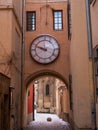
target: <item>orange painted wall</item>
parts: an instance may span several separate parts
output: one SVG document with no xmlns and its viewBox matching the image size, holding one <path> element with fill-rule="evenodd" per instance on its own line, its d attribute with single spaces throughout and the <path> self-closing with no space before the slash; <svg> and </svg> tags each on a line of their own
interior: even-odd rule
<svg viewBox="0 0 98 130">
<path fill-rule="evenodd" d="M 28 114 L 32 113 L 34 111 L 33 106 L 33 100 L 34 100 L 33 96 L 34 98 L 33 93 L 34 88 L 35 87 L 31 86 L 29 92 L 30 90 L 28 98 Z"/>
</svg>

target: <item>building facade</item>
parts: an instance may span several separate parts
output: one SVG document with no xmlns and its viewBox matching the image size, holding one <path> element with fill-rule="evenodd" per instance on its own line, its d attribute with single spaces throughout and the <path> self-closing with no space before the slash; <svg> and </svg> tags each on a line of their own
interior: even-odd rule
<svg viewBox="0 0 98 130">
<path fill-rule="evenodd" d="M 56 89 L 55 78 L 51 77 L 43 77 L 45 78 L 41 78 L 41 79 L 37 81 L 39 82 L 37 88 L 37 92 L 36 97 L 37 95 L 36 99 L 37 97 L 36 103 L 37 105 L 36 112 L 41 113 L 56 113 Z"/>
<path fill-rule="evenodd" d="M 7 107 L 9 108 L 9 113 L 7 110 L 6 112 L 7 114 L 7 111 L 10 116 L 8 121 L 9 126 L 7 125 L 6 127 L 5 124 L 6 125 L 4 121 L 1 122 L 4 124 L 0 124 L 0 127 L 1 130 L 3 130 L 3 128 L 1 128 L 1 126 L 5 126 L 5 127 L 7 130 L 7 127 L 11 130 L 16 129 L 14 130 L 19 130 L 21 126 L 21 58 L 22 32 L 22 1 L 18 0 L 0 0 L 0 39 L 0 73 L 1 73 L 10 79 L 10 84 L 8 81 L 7 88 L 7 94 L 9 95 L 8 98 L 5 97 L 5 104 L 4 108 Z M 6 82 L 5 81 L 2 77 L 2 82 Z M 0 98 L 0 102 L 2 102 L 3 99 Z M 9 104 L 7 104 L 7 100 L 11 103 Z M 0 106 L 0 112 L 2 108 Z M 0 123 L 2 119 L 0 117 Z"/>
<path fill-rule="evenodd" d="M 97 44 L 98 40 L 97 25 L 97 19 L 95 18 L 98 18 L 98 8 L 97 10 L 98 5 L 98 1 L 94 0 L 93 0 L 90 6 L 91 21 L 91 25 L 92 39 L 92 47 L 93 59 L 93 63 L 94 67 L 93 65 L 94 77 L 94 91 L 95 103 L 94 101 L 95 105 L 95 107 L 94 114 L 95 112 L 96 125 L 95 123 L 97 130 L 98 128 L 98 76 L 97 78 L 98 74 L 97 72 L 98 68 L 98 61 L 97 57 L 98 57 L 97 53 L 98 47 L 98 42 Z"/>
<path fill-rule="evenodd" d="M 49 75 L 50 76 L 54 76 L 58 77 L 63 80 L 67 87 L 68 87 L 69 64 L 69 52 L 67 24 L 67 2 L 66 0 L 62 1 L 56 1 L 50 0 L 46 2 L 45 0 L 40 1 L 40 0 L 34 1 L 36 0 L 30 1 L 32 0 L 26 0 L 25 9 L 25 43 L 24 58 L 25 56 L 24 65 L 24 74 L 25 72 L 24 78 L 25 82 L 23 92 L 24 93 L 23 98 L 24 105 L 23 116 L 24 127 L 27 123 L 26 114 L 27 116 L 27 96 L 26 98 L 27 89 L 35 80 L 41 76 L 45 76 Z M 64 69 L 59 69 L 62 68 Z"/>
<path fill-rule="evenodd" d="M 59 0 L 55 2 L 51 0 L 47 1 L 34 1 L 26 0 L 26 6 L 25 11 L 26 15 L 25 22 L 25 68 L 25 87 L 29 86 L 28 84 L 32 81 L 37 77 L 48 74 L 58 76 L 65 81 L 66 86 L 68 87 L 68 75 L 69 77 L 69 100 L 67 100 L 69 105 L 68 109 L 69 120 L 73 122 L 74 129 L 83 129 L 81 128 L 89 129 L 93 128 L 98 127 L 97 110 L 97 77 L 92 74 L 96 74 L 97 68 L 97 61 L 95 64 L 95 58 L 97 51 L 97 26 L 96 22 L 97 12 L 97 1 L 95 0 L 87 1 L 89 0 L 80 0 L 82 1 L 74 0 L 75 1 L 70 0 L 70 10 L 69 7 L 68 1 L 59 1 Z M 37 39 L 41 42 L 42 35 L 54 39 L 59 43 L 60 49 L 60 53 L 57 59 L 52 64 L 51 60 L 47 62 L 51 62 L 50 64 L 46 64 L 46 61 L 44 61 L 44 66 L 42 63 L 43 61 L 39 58 L 34 56 L 34 51 L 31 53 L 30 47 L 32 47 L 33 42 L 36 46 L 38 43 Z M 57 25 L 56 20 L 56 13 L 63 13 L 61 17 L 63 16 L 63 21 Z M 40 51 L 46 51 L 46 50 L 41 43 L 39 47 Z M 92 49 L 95 49 L 94 54 L 92 58 Z M 89 31 L 90 27 L 92 30 L 92 35 Z M 26 115 L 26 110 L 24 110 L 24 118 Z M 26 93 L 26 90 L 24 90 L 24 97 Z M 41 64 L 37 63 L 40 59 Z M 68 43 L 69 38 L 69 45 L 63 43 Z M 25 120 L 23 124 L 26 124 L 26 120 Z M 71 63 L 69 65 L 69 58 Z M 91 19 L 91 26 L 90 23 L 90 17 Z M 66 14 L 68 10 L 69 14 Z M 60 103 L 58 107 L 61 107 Z M 89 16 L 91 12 L 91 17 Z M 70 45 L 70 50 L 68 49 Z M 24 102 L 24 107 L 26 104 Z M 62 86 L 59 90 L 61 90 Z M 29 22 L 32 21 L 32 25 L 31 22 Z M 70 59 L 69 57 L 70 53 Z M 94 67 L 93 65 L 94 62 Z M 69 68 L 70 65 L 70 70 Z M 68 20 L 69 17 L 69 21 Z"/>
<path fill-rule="evenodd" d="M 95 68 L 96 64 L 93 56 L 94 54 L 96 58 L 96 52 L 93 51 L 97 40 L 96 38 L 97 33 L 96 32 L 97 28 L 96 23 L 97 13 L 98 11 L 96 10 L 97 2 L 93 0 L 90 1 L 86 0 L 79 1 L 77 0 L 73 0 L 75 1 L 69 0 L 70 4 L 71 24 L 69 33 L 70 37 L 69 41 L 70 45 L 70 69 L 71 79 L 70 81 L 69 79 L 71 88 L 70 97 L 71 109 L 72 113 L 70 113 L 70 116 L 74 122 L 72 123 L 75 125 L 73 125 L 75 129 L 85 128 L 86 129 L 94 129 L 98 128 L 97 123 L 97 103 L 95 100 L 97 92 L 97 89 L 95 89 L 95 80 L 96 82 L 95 75 Z M 96 71 L 97 73 L 97 68 Z M 94 5 L 95 3 L 95 7 Z"/>
<path fill-rule="evenodd" d="M 72 125 L 74 130 L 83 129 L 93 129 L 98 128 L 98 62 L 98 47 L 97 43 L 98 39 L 97 27 L 98 7 L 98 0 L 26 0 L 22 1 L 18 0 L 0 0 L 0 86 L 0 130 L 3 130 L 3 127 L 8 128 L 8 130 L 19 130 L 27 125 L 28 122 L 32 119 L 34 119 L 34 99 L 36 96 L 32 99 L 32 94 L 34 97 L 34 91 L 30 87 L 34 85 L 35 81 L 41 78 L 41 77 L 54 76 L 54 78 L 59 78 L 63 83 L 57 80 L 54 84 L 51 83 L 54 79 L 49 80 L 45 80 L 44 90 L 47 90 L 42 93 L 42 88 L 38 88 L 41 92 L 40 99 L 36 98 L 36 102 L 39 103 L 39 107 L 37 109 L 38 112 L 42 111 L 46 112 L 46 110 L 54 113 L 56 112 L 59 116 L 65 120 L 67 119 Z M 54 94 L 53 98 L 49 97 L 51 96 L 46 97 L 49 93 L 49 84 L 57 87 L 52 87 Z M 5 113 L 7 116 L 6 120 L 4 119 Z M 33 116 L 33 118 L 29 118 L 28 115 Z M 32 91 L 30 96 L 29 94 L 29 90 Z M 49 108 L 52 104 L 52 109 Z M 44 103 L 43 100 L 43 94 L 44 96 Z M 39 83 L 42 84 L 42 81 Z M 5 109 L 9 107 L 9 109 Z"/>
</svg>

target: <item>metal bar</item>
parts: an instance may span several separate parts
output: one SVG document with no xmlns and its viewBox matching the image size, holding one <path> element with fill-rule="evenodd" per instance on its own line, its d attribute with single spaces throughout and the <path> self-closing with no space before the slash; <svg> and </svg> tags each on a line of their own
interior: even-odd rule
<svg viewBox="0 0 98 130">
<path fill-rule="evenodd" d="M 91 19 L 90 12 L 90 6 L 89 8 L 90 5 L 89 0 L 86 0 L 86 15 L 87 21 L 87 25 L 88 39 L 88 46 L 89 54 L 89 58 L 92 58 L 92 38 L 91 25 L 91 21 L 90 17 Z"/>
</svg>

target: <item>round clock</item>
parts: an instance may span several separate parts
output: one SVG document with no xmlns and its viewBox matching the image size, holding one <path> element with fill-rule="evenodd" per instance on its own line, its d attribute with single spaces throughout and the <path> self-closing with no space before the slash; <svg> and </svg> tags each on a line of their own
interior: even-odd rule
<svg viewBox="0 0 98 130">
<path fill-rule="evenodd" d="M 35 39 L 34 40 L 31 45 L 30 50 L 31 55 L 33 59 L 39 63 L 46 64 L 50 63 L 56 59 L 58 57 L 60 49 L 59 46 L 58 42 L 52 37 L 49 35 L 42 35 L 40 36 Z"/>
</svg>

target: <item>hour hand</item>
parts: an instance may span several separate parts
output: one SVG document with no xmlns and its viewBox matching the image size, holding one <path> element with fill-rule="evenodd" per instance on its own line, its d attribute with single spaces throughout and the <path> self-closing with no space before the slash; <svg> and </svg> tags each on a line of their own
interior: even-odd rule
<svg viewBox="0 0 98 130">
<path fill-rule="evenodd" d="M 43 47 L 38 46 L 36 47 L 44 51 L 47 51 L 47 49 Z"/>
</svg>

